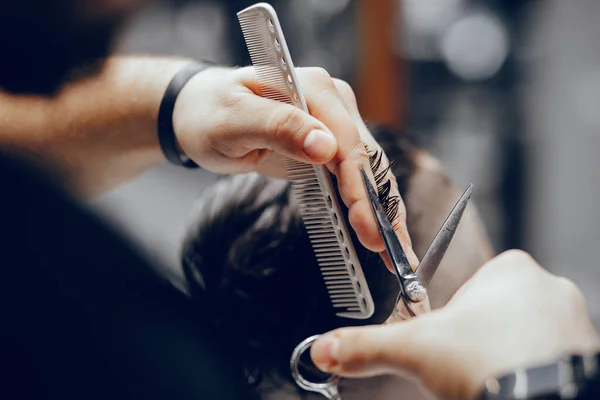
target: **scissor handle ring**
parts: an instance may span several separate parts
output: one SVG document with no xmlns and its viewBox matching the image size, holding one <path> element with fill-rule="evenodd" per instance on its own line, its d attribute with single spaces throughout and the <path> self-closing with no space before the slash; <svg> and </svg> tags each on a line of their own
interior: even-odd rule
<svg viewBox="0 0 600 400">
<path fill-rule="evenodd" d="M 302 388 L 309 391 L 325 393 L 332 393 L 332 390 L 337 390 L 337 384 L 339 377 L 332 374 L 326 381 L 319 383 L 311 382 L 303 377 L 299 369 L 300 359 L 303 353 L 309 349 L 312 345 L 321 335 L 315 335 L 306 339 L 295 348 L 291 356 L 290 365 L 292 376 L 298 385 Z"/>
</svg>

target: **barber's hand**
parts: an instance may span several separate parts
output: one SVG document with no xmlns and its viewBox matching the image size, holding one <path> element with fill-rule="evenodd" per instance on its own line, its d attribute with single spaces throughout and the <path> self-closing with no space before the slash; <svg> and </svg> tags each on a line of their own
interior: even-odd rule
<svg viewBox="0 0 600 400">
<path fill-rule="evenodd" d="M 311 164 L 325 165 L 337 177 L 341 196 L 349 211 L 349 220 L 361 243 L 374 252 L 382 252 L 384 248 L 361 177 L 360 168 L 364 168 L 373 180 L 365 144 L 374 149 L 379 148 L 360 117 L 352 89 L 346 83 L 332 78 L 321 68 L 299 68 L 297 72 L 311 115 L 293 106 L 262 98 L 253 68 L 210 68 L 195 76 L 185 87 L 178 98 L 174 113 L 174 125 L 176 134 L 183 151 L 203 168 L 218 173 L 230 174 L 257 171 L 270 176 L 286 177 L 282 155 Z M 417 264 L 405 223 L 404 205 L 400 204 L 396 224 L 399 237 L 412 264 Z M 393 175 L 389 173 L 392 183 L 392 195 L 399 195 Z M 386 168 L 389 163 L 385 156 L 380 169 Z"/>
<path fill-rule="evenodd" d="M 311 351 L 313 360 L 322 370 L 348 377 L 362 377 L 388 373 L 408 374 L 417 378 L 427 389 L 442 399 L 471 399 L 480 391 L 487 379 L 516 369 L 554 360 L 565 353 L 590 351 L 598 349 L 598 338 L 590 321 L 582 295 L 576 286 L 566 279 L 557 277 L 545 271 L 527 253 L 511 251 L 499 256 L 487 264 L 459 290 L 447 306 L 409 321 L 374 327 L 340 329 L 325 335 L 314 344 Z"/>
</svg>

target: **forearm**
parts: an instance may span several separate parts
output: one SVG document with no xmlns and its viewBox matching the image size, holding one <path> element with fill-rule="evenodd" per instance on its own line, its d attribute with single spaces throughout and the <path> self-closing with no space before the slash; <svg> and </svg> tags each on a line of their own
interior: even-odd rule
<svg viewBox="0 0 600 400">
<path fill-rule="evenodd" d="M 188 60 L 171 58 L 125 57 L 109 59 L 100 74 L 68 86 L 57 98 L 17 97 L 0 93 L 0 146 L 14 149 L 55 166 L 59 172 L 64 174 L 69 185 L 78 192 L 86 196 L 91 196 L 126 182 L 162 162 L 164 158 L 159 146 L 156 131 L 156 119 L 162 96 L 171 78 Z"/>
</svg>

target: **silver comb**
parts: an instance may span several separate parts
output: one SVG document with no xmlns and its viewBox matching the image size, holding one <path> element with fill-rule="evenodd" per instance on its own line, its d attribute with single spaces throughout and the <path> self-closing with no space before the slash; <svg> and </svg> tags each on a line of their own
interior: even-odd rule
<svg viewBox="0 0 600 400">
<path fill-rule="evenodd" d="M 353 244 L 348 226 L 343 216 L 331 175 L 324 166 L 315 166 L 286 158 L 286 168 L 307 232 L 318 262 L 333 307 L 340 310 L 335 314 L 340 317 L 356 319 L 366 319 L 371 317 L 375 310 L 374 303 L 358 257 Z M 276 12 L 268 3 L 258 3 L 238 13 L 238 17 L 246 44 L 250 54 L 262 95 L 265 98 L 293 105 L 308 113 L 308 108 L 304 97 L 300 89 L 296 72 Z"/>
</svg>

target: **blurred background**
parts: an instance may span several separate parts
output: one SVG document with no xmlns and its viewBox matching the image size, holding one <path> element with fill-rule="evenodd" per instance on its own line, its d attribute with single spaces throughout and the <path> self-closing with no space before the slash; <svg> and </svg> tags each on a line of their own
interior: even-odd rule
<svg viewBox="0 0 600 400">
<path fill-rule="evenodd" d="M 547 269 L 571 278 L 583 289 L 596 324 L 600 329 L 600 270 L 595 259 L 600 242 L 600 160 L 600 17 L 600 2 L 593 0 L 564 1 L 484 0 L 279 0 L 269 2 L 277 9 L 296 66 L 323 66 L 334 76 L 350 81 L 357 93 L 363 116 L 370 121 L 395 125 L 416 136 L 422 145 L 438 157 L 458 186 L 476 183 L 476 202 L 497 251 L 518 247 L 531 252 Z M 181 55 L 233 65 L 250 64 L 235 13 L 254 2 L 243 0 L 174 0 L 150 3 L 131 23 L 121 43 L 120 52 Z M 203 171 L 189 171 L 163 165 L 132 183 L 95 200 L 93 204 L 133 237 L 148 253 L 178 279 L 178 251 L 190 207 L 199 194 L 216 177 Z"/>
</svg>

